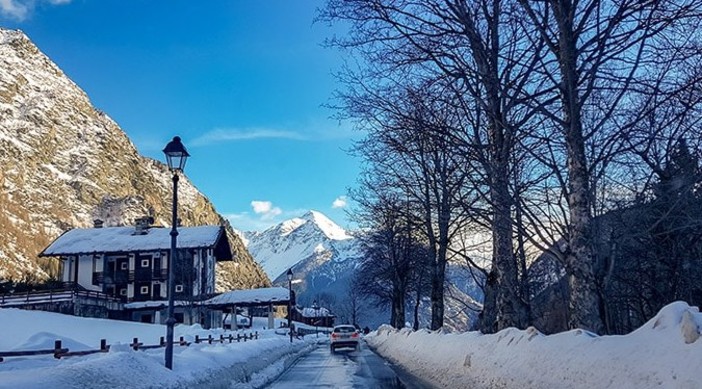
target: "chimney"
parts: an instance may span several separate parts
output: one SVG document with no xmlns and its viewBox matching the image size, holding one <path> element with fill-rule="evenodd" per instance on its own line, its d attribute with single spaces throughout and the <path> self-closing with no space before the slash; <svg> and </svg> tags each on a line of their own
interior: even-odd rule
<svg viewBox="0 0 702 389">
<path fill-rule="evenodd" d="M 95 219 L 93 222 L 94 224 L 94 228 L 103 228 L 103 224 L 104 224 L 103 220 L 99 219 Z"/>
<path fill-rule="evenodd" d="M 135 230 L 132 235 L 144 235 L 148 234 L 148 231 L 151 225 L 154 221 L 154 218 L 149 216 L 144 216 L 146 217 L 142 217 L 135 220 Z"/>
</svg>

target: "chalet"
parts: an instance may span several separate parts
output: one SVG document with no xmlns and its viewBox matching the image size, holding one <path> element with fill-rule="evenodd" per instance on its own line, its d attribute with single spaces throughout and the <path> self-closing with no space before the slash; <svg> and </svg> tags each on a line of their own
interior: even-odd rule
<svg viewBox="0 0 702 389">
<path fill-rule="evenodd" d="M 312 307 L 295 307 L 292 311 L 292 320 L 312 326 L 327 327 L 333 327 L 334 325 L 335 316 L 326 308 L 320 307 L 315 305 Z"/>
<path fill-rule="evenodd" d="M 169 255 L 171 241 L 170 228 L 151 227 L 152 218 L 137 219 L 135 227 L 103 227 L 101 221 L 96 221 L 94 228 L 68 230 L 47 247 L 39 256 L 46 257 L 60 257 L 62 266 L 62 281 L 78 290 L 92 292 L 109 300 L 119 302 L 117 309 L 109 309 L 107 317 L 154 323 L 165 323 L 168 292 Z M 175 291 L 174 297 L 176 322 L 189 324 L 198 322 L 207 326 L 221 321 L 221 311 L 211 311 L 199 303 L 213 296 L 215 292 L 215 262 L 232 260 L 230 244 L 223 226 L 198 226 L 194 227 L 179 227 L 177 240 L 178 256 L 174 269 Z"/>
</svg>

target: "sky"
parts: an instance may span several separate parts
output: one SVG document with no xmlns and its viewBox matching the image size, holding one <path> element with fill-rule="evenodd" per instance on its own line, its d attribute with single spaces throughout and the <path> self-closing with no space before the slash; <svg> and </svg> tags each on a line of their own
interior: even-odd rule
<svg viewBox="0 0 702 389">
<path fill-rule="evenodd" d="M 331 118 L 336 112 L 324 105 L 333 103 L 333 93 L 339 86 L 332 75 L 343 63 L 342 53 L 335 49 L 323 47 L 324 39 L 344 33 L 342 27 L 313 22 L 317 8 L 323 6 L 323 0 L 210 0 L 206 2 L 179 0 L 0 0 L 0 26 L 24 31 L 36 45 L 88 94 L 93 104 L 116 121 L 143 155 L 164 161 L 162 149 L 175 135 L 179 135 L 191 155 L 184 172 L 188 177 L 239 230 L 261 230 L 312 209 L 322 212 L 343 227 L 352 228 L 346 214 L 348 189 L 355 186 L 360 162 L 347 153 L 360 134 L 353 131 L 350 124 Z"/>
</svg>

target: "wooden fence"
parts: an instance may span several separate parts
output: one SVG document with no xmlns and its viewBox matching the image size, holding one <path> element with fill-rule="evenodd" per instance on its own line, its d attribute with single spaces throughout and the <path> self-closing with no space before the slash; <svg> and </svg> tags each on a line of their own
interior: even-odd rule
<svg viewBox="0 0 702 389">
<path fill-rule="evenodd" d="M 53 349 L 26 350 L 8 351 L 0 351 L 0 362 L 4 362 L 4 358 L 13 357 L 43 355 L 53 354 L 54 358 L 59 359 L 64 357 L 79 356 L 108 352 L 110 348 L 105 339 L 101 339 L 99 349 L 78 351 L 71 352 L 68 348 L 62 348 L 62 340 L 56 340 Z M 231 334 L 227 336 L 220 335 L 218 339 L 209 334 L 207 338 L 202 338 L 196 335 L 194 342 L 187 342 L 182 336 L 178 341 L 174 341 L 173 345 L 184 346 L 188 346 L 193 343 L 205 343 L 210 344 L 239 342 L 258 339 L 258 331 L 244 335 L 238 334 L 235 336 Z M 135 350 L 142 350 L 160 348 L 166 346 L 165 338 L 161 336 L 158 344 L 146 345 L 137 338 L 133 338 L 133 342 L 128 345 Z"/>
</svg>

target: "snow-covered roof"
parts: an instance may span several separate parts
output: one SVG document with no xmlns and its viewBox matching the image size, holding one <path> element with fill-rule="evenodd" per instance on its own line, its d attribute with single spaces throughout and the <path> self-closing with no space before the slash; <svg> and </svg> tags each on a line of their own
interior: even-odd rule
<svg viewBox="0 0 702 389">
<path fill-rule="evenodd" d="M 134 309 L 157 308 L 162 308 L 168 306 L 168 301 L 166 300 L 160 301 L 162 300 L 150 300 L 148 301 L 141 301 L 124 304 L 124 308 L 129 309 Z M 192 302 L 179 300 L 174 300 L 174 306 L 187 306 L 192 304 Z"/>
<path fill-rule="evenodd" d="M 264 288 L 241 290 L 235 290 L 223 293 L 204 302 L 204 305 L 212 306 L 213 305 L 263 305 L 271 303 L 276 305 L 287 304 L 289 300 L 290 292 L 287 288 L 279 287 L 271 287 L 269 288 Z"/>
<path fill-rule="evenodd" d="M 322 317 L 333 317 L 334 315 L 326 308 L 320 307 L 316 309 L 312 307 L 305 307 L 298 310 L 302 316 L 307 318 Z"/>
<path fill-rule="evenodd" d="M 60 256 L 88 254 L 126 252 L 165 251 L 170 249 L 171 242 L 170 229 L 153 227 L 148 229 L 148 233 L 141 235 L 134 235 L 135 227 L 115 227 L 76 229 L 68 230 L 47 247 L 39 256 Z M 194 227 L 178 227 L 177 247 L 180 249 L 211 248 L 215 249 L 215 257 L 219 260 L 231 260 L 231 251 L 229 242 L 222 226 L 198 226 Z"/>
</svg>

